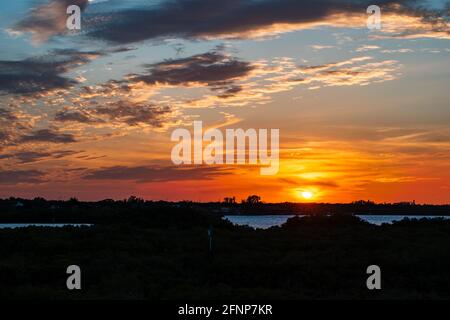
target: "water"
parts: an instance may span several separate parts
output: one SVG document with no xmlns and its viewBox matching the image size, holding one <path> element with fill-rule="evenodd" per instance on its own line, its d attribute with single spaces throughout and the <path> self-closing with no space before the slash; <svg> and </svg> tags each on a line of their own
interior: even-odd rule
<svg viewBox="0 0 450 320">
<path fill-rule="evenodd" d="M 73 223 L 65 224 L 53 224 L 33 223 L 28 223 L 14 224 L 10 223 L 12 224 L 0 224 L 0 229 L 13 229 L 17 228 L 34 227 L 50 227 L 59 228 L 67 226 L 79 227 L 84 226 L 93 226 L 90 224 L 71 224 Z"/>
<path fill-rule="evenodd" d="M 276 226 L 280 226 L 290 218 L 295 216 L 293 215 L 265 215 L 253 216 L 247 215 L 245 216 L 224 216 L 224 218 L 234 224 L 242 226 L 249 226 L 253 228 L 260 229 L 267 229 Z M 417 219 L 428 218 L 426 219 L 439 218 L 450 219 L 450 216 L 419 216 L 397 215 L 358 215 L 361 219 L 375 225 L 380 225 L 384 223 L 390 224 L 396 221 L 400 221 L 406 218 L 413 219 Z M 301 215 L 298 216 L 302 217 Z"/>
<path fill-rule="evenodd" d="M 375 225 L 380 225 L 384 223 L 390 224 L 396 221 L 400 221 L 407 218 L 410 219 L 415 219 L 419 220 L 424 218 L 427 219 L 433 219 L 437 218 L 450 219 L 450 216 L 420 216 L 398 215 L 358 215 L 361 219 Z"/>
<path fill-rule="evenodd" d="M 255 228 L 263 229 L 267 229 L 274 226 L 279 226 L 285 223 L 289 218 L 294 217 L 294 215 L 271 215 L 249 216 L 225 216 L 223 217 L 231 222 L 231 223 L 242 226 L 249 226 Z"/>
</svg>

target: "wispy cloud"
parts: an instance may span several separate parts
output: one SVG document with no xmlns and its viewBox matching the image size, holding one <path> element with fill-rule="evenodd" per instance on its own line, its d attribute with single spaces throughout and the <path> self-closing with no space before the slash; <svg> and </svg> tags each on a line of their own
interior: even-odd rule
<svg viewBox="0 0 450 320">
<path fill-rule="evenodd" d="M 138 166 L 134 167 L 118 166 L 93 170 L 84 177 L 84 179 L 93 180 L 120 180 L 135 181 L 141 183 L 172 181 L 195 180 L 207 180 L 212 179 L 215 177 L 231 174 L 228 170 L 218 167 L 205 167 L 185 166 L 181 167 L 177 166 L 166 166 L 162 167 L 154 166 Z"/>
<path fill-rule="evenodd" d="M 0 183 L 6 185 L 11 184 L 26 183 L 30 183 L 34 184 L 43 182 L 44 173 L 38 170 L 0 170 Z"/>
<path fill-rule="evenodd" d="M 54 151 L 21 151 L 9 154 L 0 155 L 0 159 L 13 159 L 18 160 L 18 162 L 23 164 L 28 163 L 32 163 L 40 161 L 47 160 L 59 159 L 79 153 L 78 151 L 68 150 L 58 150 Z"/>
<path fill-rule="evenodd" d="M 33 142 L 56 143 L 71 143 L 76 142 L 75 136 L 72 134 L 58 132 L 50 129 L 42 129 L 34 132 L 28 135 L 22 136 L 19 141 L 23 143 Z"/>
<path fill-rule="evenodd" d="M 311 45 L 310 47 L 315 50 L 321 50 L 335 48 L 335 46 L 331 45 Z"/>
<path fill-rule="evenodd" d="M 372 50 L 380 49 L 380 47 L 376 45 L 363 45 L 359 47 L 354 51 L 359 52 L 364 52 Z"/>
</svg>

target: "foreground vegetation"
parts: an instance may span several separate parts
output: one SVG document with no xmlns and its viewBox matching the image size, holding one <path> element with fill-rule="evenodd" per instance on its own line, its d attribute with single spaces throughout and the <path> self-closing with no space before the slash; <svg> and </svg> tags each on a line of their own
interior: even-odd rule
<svg viewBox="0 0 450 320">
<path fill-rule="evenodd" d="M 347 298 L 370 299 L 413 299 L 450 298 L 450 220 L 419 220 L 404 221 L 379 227 L 366 223 L 351 215 L 317 216 L 305 218 L 292 218 L 283 227 L 261 230 L 233 226 L 218 216 L 192 209 L 161 206 L 151 209 L 138 207 L 94 212 L 94 216 L 109 215 L 109 220 L 102 220 L 93 227 L 83 227 L 0 229 L 0 299 L 109 299 L 214 299 L 218 298 L 241 299 L 267 298 L 272 299 L 324 299 Z M 380 265 L 382 272 L 382 290 L 370 291 L 366 287 L 366 268 L 373 264 Z M 80 265 L 82 272 L 82 290 L 69 291 L 66 287 L 66 268 L 70 265 Z M 208 230 L 213 228 L 213 251 L 209 252 Z"/>
</svg>

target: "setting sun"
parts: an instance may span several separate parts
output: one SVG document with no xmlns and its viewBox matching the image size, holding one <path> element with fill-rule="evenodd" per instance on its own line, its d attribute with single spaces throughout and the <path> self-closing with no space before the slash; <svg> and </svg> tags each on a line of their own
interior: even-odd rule
<svg viewBox="0 0 450 320">
<path fill-rule="evenodd" d="M 303 191 L 301 194 L 303 198 L 308 200 L 312 198 L 313 197 L 313 193 L 308 191 Z"/>
</svg>

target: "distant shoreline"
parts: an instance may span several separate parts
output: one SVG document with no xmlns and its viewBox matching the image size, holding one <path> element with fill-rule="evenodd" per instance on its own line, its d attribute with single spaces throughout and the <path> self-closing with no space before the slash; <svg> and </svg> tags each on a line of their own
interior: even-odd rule
<svg viewBox="0 0 450 320">
<path fill-rule="evenodd" d="M 75 198 L 65 201 L 48 200 L 41 198 L 30 200 L 18 198 L 0 199 L 0 223 L 71 223 L 106 224 L 132 217 L 137 214 L 142 215 L 151 215 L 158 212 L 171 216 L 175 211 L 187 214 L 191 212 L 221 216 L 236 216 L 299 215 L 312 216 L 345 215 L 390 216 L 450 216 L 450 205 L 424 205 L 413 202 L 391 203 L 378 204 L 370 201 L 357 201 L 352 203 L 342 204 L 316 203 L 265 203 L 258 200 L 254 202 L 250 201 L 234 202 L 221 202 L 199 203 L 188 201 L 178 202 L 156 201 L 147 201 L 134 196 L 124 200 L 113 200 L 109 199 L 96 202 L 86 202 L 80 201 Z M 254 195 L 253 199 L 260 198 Z"/>
<path fill-rule="evenodd" d="M 228 213 L 223 215 L 230 216 L 285 216 L 289 215 L 296 216 L 312 216 L 316 214 L 289 213 L 249 213 L 251 212 L 243 214 L 241 213 Z M 422 214 L 415 214 L 411 213 L 405 214 L 399 214 L 377 213 L 369 213 L 367 214 L 363 213 L 359 214 L 354 214 L 348 213 L 349 215 L 360 216 L 364 215 L 369 216 L 415 216 L 438 217 L 443 216 L 450 217 L 450 213 L 448 214 L 434 214 L 430 215 Z M 329 214 L 333 216 L 333 213 Z"/>
</svg>

